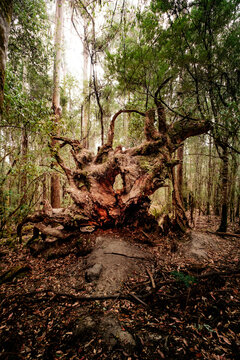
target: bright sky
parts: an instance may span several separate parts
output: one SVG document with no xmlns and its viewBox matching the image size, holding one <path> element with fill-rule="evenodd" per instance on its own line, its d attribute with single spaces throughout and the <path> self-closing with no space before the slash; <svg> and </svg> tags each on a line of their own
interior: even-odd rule
<svg viewBox="0 0 240 360">
<path fill-rule="evenodd" d="M 64 43 L 65 52 L 65 56 L 67 68 L 67 72 L 70 73 L 79 80 L 81 86 L 82 81 L 83 63 L 83 47 L 82 42 L 73 26 L 71 19 L 71 15 L 70 11 L 65 11 L 64 27 L 65 45 Z M 78 26 L 78 30 L 81 35 L 81 28 L 82 27 Z M 76 25 L 79 25 L 76 23 L 75 21 Z"/>
<path fill-rule="evenodd" d="M 65 72 L 74 76 L 79 83 L 80 87 L 82 84 L 82 76 L 83 68 L 82 70 L 83 62 L 83 49 L 82 42 L 73 26 L 71 19 L 71 11 L 69 8 L 67 1 L 66 0 L 64 7 L 64 44 L 63 46 L 64 52 Z M 48 11 L 51 19 L 52 29 L 53 38 L 54 38 L 55 28 L 55 20 L 56 0 L 49 4 L 48 3 L 49 7 Z M 78 30 L 81 35 L 81 26 L 78 26 Z M 63 70 L 60 78 L 63 78 Z"/>
</svg>

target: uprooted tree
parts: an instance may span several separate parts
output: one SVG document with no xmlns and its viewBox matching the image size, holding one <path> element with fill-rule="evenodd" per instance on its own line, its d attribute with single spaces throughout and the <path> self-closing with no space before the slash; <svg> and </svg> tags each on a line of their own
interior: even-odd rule
<svg viewBox="0 0 240 360">
<path fill-rule="evenodd" d="M 149 196 L 159 188 L 164 186 L 167 178 L 173 182 L 173 201 L 175 208 L 175 226 L 182 230 L 187 227 L 187 219 L 181 201 L 178 188 L 173 169 L 178 163 L 174 158 L 174 153 L 184 140 L 190 137 L 207 132 L 210 126 L 208 122 L 187 117 L 183 118 L 171 125 L 167 125 L 163 108 L 159 105 L 157 109 L 158 119 L 158 131 L 155 125 L 155 110 L 151 109 L 144 113 L 134 110 L 120 110 L 112 118 L 108 134 L 107 142 L 99 148 L 96 155 L 84 148 L 81 141 L 58 137 L 54 137 L 59 143 L 59 147 L 52 149 L 55 159 L 66 175 L 69 186 L 67 190 L 74 203 L 67 208 L 53 209 L 47 201 L 43 206 L 43 210 L 26 218 L 18 227 L 18 231 L 20 238 L 23 225 L 30 222 L 34 224 L 35 235 L 40 232 L 44 236 L 48 235 L 63 239 L 73 235 L 80 231 L 84 231 L 88 229 L 121 227 L 129 224 L 135 227 L 140 227 L 146 225 L 157 226 L 149 212 L 150 203 Z M 120 146 L 113 150 L 114 129 L 115 121 L 121 113 L 130 113 L 135 112 L 145 117 L 145 124 L 144 128 L 145 140 L 142 144 L 125 150 Z M 72 169 L 66 166 L 60 154 L 60 148 L 69 145 L 76 167 Z M 122 178 L 122 189 L 115 190 L 114 183 L 117 176 Z"/>
</svg>

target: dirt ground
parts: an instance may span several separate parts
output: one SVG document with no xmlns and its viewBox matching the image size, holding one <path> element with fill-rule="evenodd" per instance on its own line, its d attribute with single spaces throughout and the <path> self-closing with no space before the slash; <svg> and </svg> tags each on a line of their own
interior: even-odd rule
<svg viewBox="0 0 240 360">
<path fill-rule="evenodd" d="M 206 228 L 213 229 L 213 225 L 199 218 L 199 223 L 184 239 L 156 237 L 141 232 L 117 231 L 108 231 L 85 235 L 68 243 L 64 243 L 53 246 L 38 248 L 33 244 L 31 248 L 8 241 L 8 246 L 4 243 L 0 248 L 1 263 L 0 290 L 1 323 L 0 328 L 0 359 L 129 359 L 237 359 L 240 351 L 239 303 L 240 239 L 236 237 L 222 237 L 206 232 Z M 7 281 L 3 281 L 7 271 L 17 267 L 24 269 Z"/>
</svg>

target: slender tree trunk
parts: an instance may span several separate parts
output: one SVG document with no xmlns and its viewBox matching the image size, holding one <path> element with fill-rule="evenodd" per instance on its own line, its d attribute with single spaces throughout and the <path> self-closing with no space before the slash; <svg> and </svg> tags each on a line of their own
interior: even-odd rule
<svg viewBox="0 0 240 360">
<path fill-rule="evenodd" d="M 209 153 L 208 170 L 208 175 L 207 192 L 207 216 L 210 216 L 211 212 L 210 208 L 211 204 L 211 200 L 212 186 L 212 145 L 211 136 L 209 139 Z"/>
<path fill-rule="evenodd" d="M 47 175 L 45 174 L 43 175 L 42 186 L 42 200 L 45 201 L 48 199 L 48 195 L 47 184 Z"/>
<path fill-rule="evenodd" d="M 88 127 L 89 129 L 88 118 L 88 103 L 87 99 L 88 93 L 88 75 L 89 57 L 89 53 L 88 48 L 86 31 L 87 29 L 87 19 L 88 18 L 84 17 L 84 30 L 85 36 L 84 34 L 83 49 L 83 100 L 82 131 L 83 145 L 85 148 L 89 148 Z"/>
<path fill-rule="evenodd" d="M 55 45 L 55 55 L 54 66 L 53 87 L 53 91 L 52 106 L 54 114 L 55 132 L 58 136 L 59 131 L 58 126 L 61 115 L 60 100 L 60 74 L 61 68 L 62 48 L 61 50 L 62 42 L 63 20 L 63 12 L 64 0 L 57 0 L 56 5 L 56 14 Z M 51 204 L 53 208 L 59 208 L 61 205 L 61 201 L 60 192 L 61 188 L 60 183 L 60 176 L 56 173 L 51 174 Z M 57 142 L 53 137 L 51 143 L 52 148 L 56 147 Z M 54 165 L 52 163 L 52 168 Z"/>
<path fill-rule="evenodd" d="M 177 153 L 177 157 L 180 162 L 178 166 L 177 164 L 177 179 L 179 191 L 179 195 L 183 204 L 183 169 L 184 151 L 184 145 L 182 145 L 178 148 Z"/>
<path fill-rule="evenodd" d="M 173 187 L 172 200 L 174 212 L 175 223 L 176 229 L 178 228 L 183 232 L 185 232 L 189 226 L 188 220 L 185 211 L 183 204 L 181 188 L 180 189 L 181 184 L 181 180 L 179 183 L 179 179 L 174 170 L 173 168 L 172 170 L 172 181 Z"/>
<path fill-rule="evenodd" d="M 196 211 L 197 214 L 197 208 L 198 210 L 198 215 L 200 211 L 200 190 L 199 185 L 200 167 L 200 158 L 199 154 L 197 154 L 195 162 L 195 166 L 194 181 L 194 195 Z M 197 149 L 197 145 L 198 145 L 196 141 L 196 151 Z"/>
<path fill-rule="evenodd" d="M 221 212 L 221 221 L 220 226 L 218 230 L 220 232 L 227 232 L 228 212 L 229 203 L 228 198 L 228 179 L 229 173 L 228 168 L 229 160 L 227 147 L 223 147 L 222 163 L 223 162 L 221 177 L 222 177 L 221 193 L 222 191 Z"/>
<path fill-rule="evenodd" d="M 240 195 L 239 193 L 237 199 L 236 208 L 235 217 L 238 218 L 238 222 L 240 227 Z"/>
<path fill-rule="evenodd" d="M 26 190 L 27 186 L 27 174 L 26 169 L 25 167 L 27 162 L 28 148 L 28 136 L 27 131 L 25 126 L 24 129 L 22 131 L 22 138 L 21 149 L 22 157 L 23 173 L 21 179 L 21 192 L 24 203 L 27 201 L 27 194 Z"/>
<path fill-rule="evenodd" d="M 214 215 L 216 216 L 220 216 L 220 183 L 221 177 L 220 175 L 216 182 L 214 196 Z"/>
<path fill-rule="evenodd" d="M 5 75 L 5 71 L 7 52 L 9 34 L 12 14 L 12 9 L 13 1 L 11 0 L 1 0 L 0 3 L 0 113 L 2 109 L 3 100 L 4 86 Z"/>
<path fill-rule="evenodd" d="M 235 222 L 235 211 L 236 193 L 236 187 L 237 173 L 238 167 L 237 160 L 235 154 L 232 155 L 231 173 L 230 188 L 229 190 L 230 194 L 229 199 L 230 197 L 230 220 L 232 223 Z"/>
</svg>

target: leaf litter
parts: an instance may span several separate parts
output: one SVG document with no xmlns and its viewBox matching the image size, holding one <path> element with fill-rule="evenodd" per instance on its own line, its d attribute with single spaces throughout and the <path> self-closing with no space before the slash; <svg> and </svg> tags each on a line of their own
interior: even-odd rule
<svg viewBox="0 0 240 360">
<path fill-rule="evenodd" d="M 151 252 L 152 256 L 151 261 L 139 263 L 122 282 L 118 289 L 114 288 L 115 298 L 89 301 L 83 298 L 94 294 L 97 284 L 85 282 L 86 257 L 74 251 L 62 258 L 54 258 L 50 260 L 40 254 L 34 257 L 26 246 L 18 245 L 11 249 L 1 246 L 0 251 L 4 254 L 1 258 L 1 273 L 6 271 L 17 265 L 29 265 L 31 272 L 0 285 L 0 317 L 1 321 L 0 332 L 0 359 L 80 359 L 84 360 L 93 359 L 187 359 L 237 359 L 240 352 L 240 329 L 239 320 L 240 308 L 239 285 L 240 262 L 239 253 L 239 238 L 223 239 L 211 234 L 203 246 L 207 256 L 199 257 L 190 252 L 192 244 L 180 243 L 176 252 L 172 252 L 172 238 L 155 239 L 151 248 L 143 244 L 139 234 L 123 232 L 120 236 L 131 245 L 137 244 L 138 250 Z M 85 326 L 84 334 L 76 331 L 77 326 L 87 315 L 97 323 L 109 315 L 116 317 L 121 325 L 121 330 L 132 335 L 136 344 L 132 351 L 127 350 L 117 342 L 112 347 L 104 341 L 102 334 L 97 327 L 88 331 Z M 197 231 L 197 237 L 201 236 L 201 232 Z M 127 261 L 124 256 L 121 260 Z"/>
</svg>

